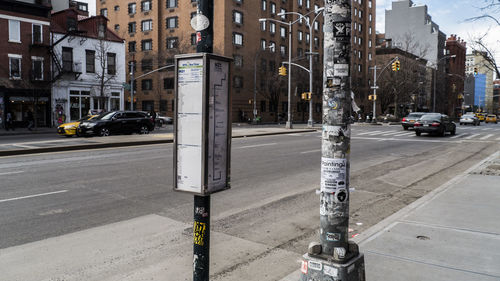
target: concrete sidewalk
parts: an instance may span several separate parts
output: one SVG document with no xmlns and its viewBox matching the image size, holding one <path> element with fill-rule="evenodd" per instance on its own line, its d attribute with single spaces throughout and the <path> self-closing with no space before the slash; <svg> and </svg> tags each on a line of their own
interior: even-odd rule
<svg viewBox="0 0 500 281">
<path fill-rule="evenodd" d="M 420 281 L 424 280 L 455 281 L 500 280 L 500 151 L 472 168 L 369 229 L 353 239 L 360 246 L 360 250 L 365 254 L 366 280 L 373 281 Z M 281 281 L 299 281 L 300 272 L 297 270 Z"/>
</svg>

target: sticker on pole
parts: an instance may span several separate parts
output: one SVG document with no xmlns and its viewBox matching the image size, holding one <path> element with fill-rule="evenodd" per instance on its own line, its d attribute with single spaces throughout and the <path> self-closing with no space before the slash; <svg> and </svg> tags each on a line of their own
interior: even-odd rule
<svg viewBox="0 0 500 281">
<path fill-rule="evenodd" d="M 190 23 L 192 28 L 196 31 L 200 31 L 204 30 L 209 27 L 210 23 L 209 19 L 205 16 L 202 14 L 198 14 L 192 18 Z"/>
<path fill-rule="evenodd" d="M 321 163 L 321 192 L 334 193 L 336 192 L 338 188 L 345 188 L 346 184 L 346 173 L 347 159 L 341 159 L 327 158 L 323 157 Z"/>
</svg>

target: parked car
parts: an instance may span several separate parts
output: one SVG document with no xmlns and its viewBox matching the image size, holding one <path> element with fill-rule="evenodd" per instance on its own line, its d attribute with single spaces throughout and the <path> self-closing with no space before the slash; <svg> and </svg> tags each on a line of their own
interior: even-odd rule
<svg viewBox="0 0 500 281">
<path fill-rule="evenodd" d="M 463 115 L 460 119 L 459 123 L 460 125 L 464 125 L 471 124 L 475 126 L 479 126 L 480 124 L 480 120 L 476 117 L 474 113 L 470 112 Z"/>
<path fill-rule="evenodd" d="M 486 116 L 485 123 L 493 123 L 497 124 L 498 123 L 497 118 L 497 116 L 492 114 L 490 114 Z"/>
<path fill-rule="evenodd" d="M 407 116 L 402 119 L 402 125 L 404 130 L 408 130 L 408 128 L 412 128 L 414 127 L 414 123 L 422 116 L 426 113 L 423 112 L 412 112 Z"/>
<path fill-rule="evenodd" d="M 445 136 L 446 132 L 450 132 L 454 136 L 456 132 L 456 126 L 447 115 L 442 114 L 438 113 L 430 113 L 422 116 L 418 121 L 414 123 L 414 127 L 416 135 L 419 136 L 423 133 L 436 134 L 441 136 Z"/>
<path fill-rule="evenodd" d="M 62 136 L 71 137 L 75 135 L 79 136 L 78 135 L 78 131 L 77 130 L 80 123 L 84 121 L 91 120 L 98 117 L 98 115 L 88 115 L 74 122 L 65 123 L 58 126 L 57 130 L 57 134 Z"/>
<path fill-rule="evenodd" d="M 171 117 L 166 116 L 162 116 L 158 115 L 157 118 L 161 123 L 161 125 L 166 124 L 172 124 L 173 122 L 173 118 Z"/>
<path fill-rule="evenodd" d="M 113 134 L 129 134 L 134 133 L 147 134 L 154 129 L 154 123 L 152 118 L 147 112 L 133 111 L 113 111 L 105 113 L 94 119 L 82 122 L 80 124 L 78 128 L 78 133 L 83 136 L 95 135 L 102 136 L 107 136 Z"/>
</svg>

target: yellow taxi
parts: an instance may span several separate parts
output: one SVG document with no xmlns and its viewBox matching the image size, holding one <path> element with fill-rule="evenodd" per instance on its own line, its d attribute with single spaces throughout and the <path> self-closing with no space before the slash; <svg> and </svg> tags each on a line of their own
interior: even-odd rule
<svg viewBox="0 0 500 281">
<path fill-rule="evenodd" d="M 75 135 L 78 135 L 77 130 L 78 127 L 81 122 L 87 120 L 91 120 L 95 118 L 100 115 L 88 115 L 74 122 L 67 123 L 61 124 L 63 125 L 58 126 L 57 131 L 58 135 L 69 137 L 71 137 Z"/>
<path fill-rule="evenodd" d="M 480 122 L 484 122 L 486 118 L 486 114 L 484 113 L 476 113 L 475 115 L 479 120 Z"/>
<path fill-rule="evenodd" d="M 492 114 L 488 114 L 490 115 L 487 115 L 485 119 L 485 123 L 493 123 L 497 124 L 498 122 L 497 120 L 497 116 Z"/>
</svg>

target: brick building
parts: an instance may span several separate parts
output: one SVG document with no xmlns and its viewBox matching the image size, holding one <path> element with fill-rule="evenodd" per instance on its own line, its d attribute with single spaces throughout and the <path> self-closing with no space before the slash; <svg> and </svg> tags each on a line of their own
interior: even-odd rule
<svg viewBox="0 0 500 281">
<path fill-rule="evenodd" d="M 17 1 L 11 0 L 0 0 L 0 37 L 5 39 L 0 40 L 0 49 L 4 51 L 0 56 L 0 117 L 3 121 L 8 113 L 12 114 L 14 121 L 14 126 L 27 126 L 28 111 L 34 114 L 35 126 L 50 126 L 51 111 L 50 106 L 51 93 L 50 88 L 50 56 L 49 51 L 50 41 L 50 1 L 46 0 Z"/>
<path fill-rule="evenodd" d="M 450 56 L 456 56 L 454 57 L 450 57 L 447 61 L 447 84 L 446 88 L 447 94 L 447 98 L 444 102 L 445 113 L 454 117 L 458 116 L 462 111 L 462 105 L 465 97 L 464 94 L 465 72 L 466 50 L 466 43 L 461 38 L 454 34 L 452 34 L 446 41 L 446 54 Z"/>
<path fill-rule="evenodd" d="M 282 1 L 261 0 L 249 1 L 217 1 L 214 10 L 214 53 L 234 58 L 231 81 L 231 90 L 233 105 L 233 121 L 251 120 L 254 102 L 262 121 L 275 121 L 287 111 L 287 77 L 278 76 L 278 69 L 284 61 L 288 61 L 288 26 L 271 21 L 259 22 L 260 17 L 287 22 L 297 19 L 296 15 L 277 16 L 282 12 L 296 12 L 309 15 L 310 22 L 315 16 L 315 11 L 322 6 L 323 0 L 304 0 Z M 107 17 L 110 21 L 110 25 L 127 43 L 127 62 L 135 62 L 136 77 L 159 67 L 172 64 L 174 54 L 195 52 L 195 34 L 190 25 L 190 20 L 196 13 L 197 1 L 159 0 L 127 1 L 113 0 L 97 1 L 97 12 Z M 355 39 L 353 59 L 353 88 L 361 93 L 356 95 L 361 99 L 366 99 L 366 91 L 369 87 L 368 69 L 374 56 L 375 40 L 375 2 L 356 0 L 353 4 L 353 39 Z M 310 51 L 320 54 L 314 56 L 314 120 L 319 121 L 321 117 L 321 106 L 323 47 L 323 17 L 319 16 L 312 26 L 313 34 L 311 34 L 305 20 L 292 25 L 292 57 L 294 62 L 309 68 L 308 55 Z M 174 75 L 172 67 L 136 80 L 136 109 L 145 110 L 154 109 L 162 114 L 172 116 L 174 103 Z M 295 121 L 308 121 L 308 102 L 300 101 L 300 94 L 309 90 L 308 73 L 294 66 L 292 70 L 292 107 Z M 254 101 L 254 72 L 257 78 L 255 83 L 256 97 Z M 313 50 L 309 50 L 310 39 L 313 43 Z"/>
</svg>

